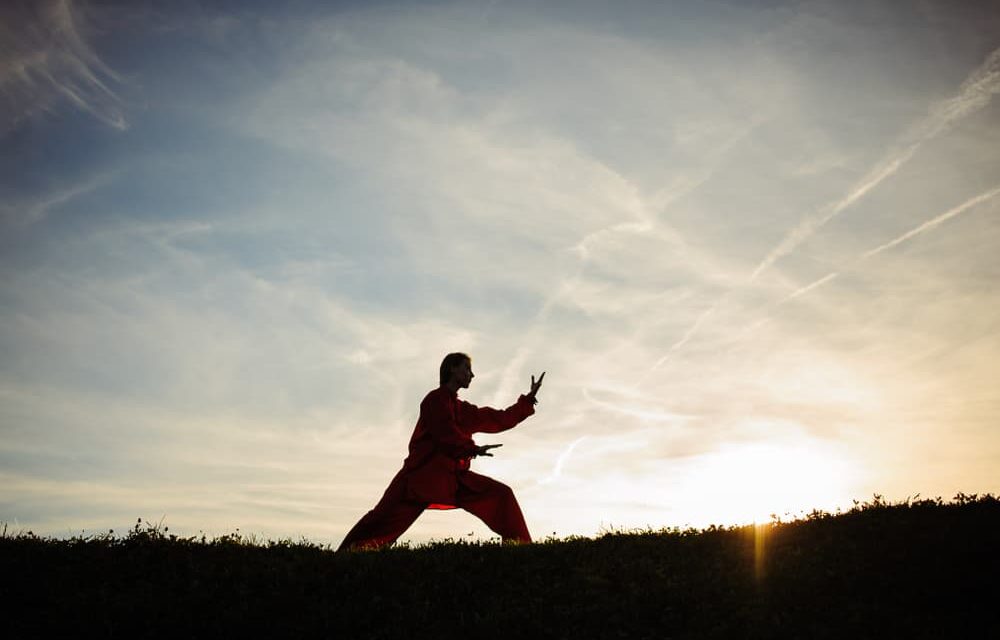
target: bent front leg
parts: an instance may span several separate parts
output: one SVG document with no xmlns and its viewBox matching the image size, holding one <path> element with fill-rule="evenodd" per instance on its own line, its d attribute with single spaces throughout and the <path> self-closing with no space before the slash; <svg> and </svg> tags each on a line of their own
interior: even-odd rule
<svg viewBox="0 0 1000 640">
<path fill-rule="evenodd" d="M 521 508 L 511 488 L 505 484 L 473 472 L 468 472 L 471 487 L 461 482 L 457 494 L 457 506 L 480 518 L 490 529 L 502 537 L 504 541 L 515 541 L 523 543 L 532 542 Z"/>
</svg>

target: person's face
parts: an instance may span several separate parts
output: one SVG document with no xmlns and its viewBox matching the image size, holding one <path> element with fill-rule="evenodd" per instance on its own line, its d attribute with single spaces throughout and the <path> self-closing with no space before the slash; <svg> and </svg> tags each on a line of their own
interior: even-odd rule
<svg viewBox="0 0 1000 640">
<path fill-rule="evenodd" d="M 471 381 L 474 377 L 471 367 L 471 361 L 465 360 L 459 364 L 452 368 L 452 380 L 457 382 L 460 388 L 468 388 Z"/>
</svg>

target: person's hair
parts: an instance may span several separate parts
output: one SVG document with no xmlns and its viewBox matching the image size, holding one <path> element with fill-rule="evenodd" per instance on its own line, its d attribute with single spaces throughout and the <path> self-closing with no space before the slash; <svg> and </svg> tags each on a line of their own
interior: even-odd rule
<svg viewBox="0 0 1000 640">
<path fill-rule="evenodd" d="M 450 353 L 441 361 L 439 377 L 441 386 L 450 381 L 452 369 L 465 361 L 471 362 L 471 358 L 465 353 L 456 352 Z"/>
</svg>

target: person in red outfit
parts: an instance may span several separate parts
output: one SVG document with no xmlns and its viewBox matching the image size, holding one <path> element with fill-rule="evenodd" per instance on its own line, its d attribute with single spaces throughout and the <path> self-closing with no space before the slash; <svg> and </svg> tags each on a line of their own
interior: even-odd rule
<svg viewBox="0 0 1000 640">
<path fill-rule="evenodd" d="M 512 428 L 534 413 L 536 397 L 545 373 L 536 380 L 533 375 L 529 393 L 521 395 L 516 403 L 503 410 L 476 406 L 457 397 L 459 388 L 468 388 L 474 376 L 469 356 L 460 352 L 446 355 L 440 366 L 440 386 L 427 394 L 420 405 L 420 414 L 409 444 L 409 455 L 376 506 L 353 527 L 337 550 L 378 548 L 392 544 L 406 531 L 425 509 L 463 509 L 477 516 L 505 541 L 532 542 L 520 506 L 509 486 L 470 470 L 471 459 L 478 456 L 492 457 L 490 450 L 502 445 L 476 445 L 472 438 L 473 433 L 498 433 Z"/>
</svg>

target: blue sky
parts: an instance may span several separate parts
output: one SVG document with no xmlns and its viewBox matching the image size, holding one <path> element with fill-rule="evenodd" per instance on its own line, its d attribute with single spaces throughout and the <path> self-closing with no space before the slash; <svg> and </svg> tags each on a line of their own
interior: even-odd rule
<svg viewBox="0 0 1000 640">
<path fill-rule="evenodd" d="M 986 3 L 703 2 L 533 3 L 498 1 L 462 3 L 24 3 L 3 8 L 0 72 L 0 522 L 57 536 L 127 526 L 137 518 L 161 520 L 178 533 L 256 532 L 336 543 L 379 496 L 401 463 L 422 396 L 436 385 L 439 359 L 455 349 L 471 353 L 477 378 L 463 397 L 479 405 L 506 406 L 543 370 L 548 371 L 537 414 L 512 432 L 480 440 L 506 445 L 474 466 L 514 487 L 534 535 L 591 535 L 604 528 L 741 522 L 869 498 L 998 491 L 998 393 L 1000 238 L 1000 13 Z M 404 540 L 491 534 L 467 513 L 425 513 Z"/>
</svg>

